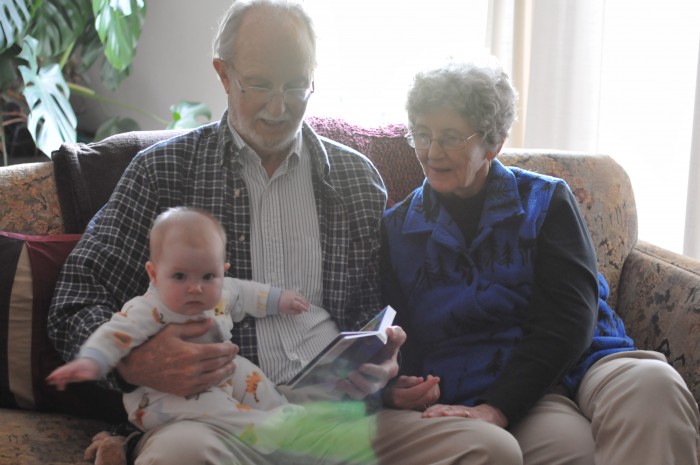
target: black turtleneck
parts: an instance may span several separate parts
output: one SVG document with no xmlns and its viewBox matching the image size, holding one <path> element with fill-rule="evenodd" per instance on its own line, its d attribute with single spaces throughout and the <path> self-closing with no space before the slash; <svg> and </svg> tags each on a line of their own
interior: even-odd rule
<svg viewBox="0 0 700 465">
<path fill-rule="evenodd" d="M 482 189 L 478 194 L 472 197 L 464 198 L 436 193 L 440 203 L 444 206 L 463 235 L 467 246 L 474 240 L 481 215 L 485 199 L 485 193 L 486 189 Z"/>
</svg>

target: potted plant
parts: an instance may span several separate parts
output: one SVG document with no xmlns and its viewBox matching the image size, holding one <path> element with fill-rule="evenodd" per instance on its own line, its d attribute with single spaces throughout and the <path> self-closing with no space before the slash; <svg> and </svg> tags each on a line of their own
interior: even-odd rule
<svg viewBox="0 0 700 465">
<path fill-rule="evenodd" d="M 0 10 L 0 96 L 3 129 L 0 133 L 4 165 L 8 164 L 8 141 L 14 142 L 22 131 L 30 136 L 37 150 L 48 155 L 64 142 L 75 142 L 77 138 L 77 119 L 70 98 L 71 93 L 132 109 L 149 115 L 171 128 L 193 127 L 212 117 L 206 104 L 181 102 L 171 107 L 172 118 L 170 122 L 128 104 L 101 96 L 91 89 L 86 78 L 87 71 L 93 66 L 101 66 L 100 79 L 107 89 L 115 90 L 129 73 L 146 16 L 146 0 L 3 0 L 3 6 Z M 119 132 L 138 129 L 138 124 L 130 118 L 111 118 L 102 124 L 95 135 L 96 140 Z"/>
</svg>

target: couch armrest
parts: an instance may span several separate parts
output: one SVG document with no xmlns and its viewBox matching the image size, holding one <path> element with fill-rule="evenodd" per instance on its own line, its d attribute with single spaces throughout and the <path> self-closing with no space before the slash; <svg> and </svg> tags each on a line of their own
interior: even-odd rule
<svg viewBox="0 0 700 465">
<path fill-rule="evenodd" d="M 637 347 L 662 352 L 684 378 L 696 400 L 700 400 L 700 261 L 671 252 L 643 241 L 639 241 L 626 259 L 621 276 L 618 298 L 618 311 Z"/>
<path fill-rule="evenodd" d="M 43 235 L 60 234 L 64 232 L 64 225 L 53 174 L 53 163 L 47 162 L 30 163 L 0 167 L 0 231 L 4 231 L 24 234 Z"/>
</svg>

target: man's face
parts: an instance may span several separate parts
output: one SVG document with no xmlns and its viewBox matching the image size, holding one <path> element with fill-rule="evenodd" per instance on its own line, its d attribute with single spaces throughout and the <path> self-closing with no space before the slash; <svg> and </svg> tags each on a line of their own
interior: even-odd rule
<svg viewBox="0 0 700 465">
<path fill-rule="evenodd" d="M 225 61 L 216 60 L 214 64 L 228 96 L 229 121 L 242 138 L 264 159 L 286 153 L 300 128 L 306 110 L 307 100 L 294 97 L 294 92 L 283 92 L 290 89 L 306 89 L 311 86 L 313 57 L 307 30 L 301 21 L 294 17 L 281 18 L 265 14 L 264 7 L 250 10 L 243 19 L 235 45 L 235 56 Z M 260 89 L 268 89 L 266 93 Z"/>
</svg>

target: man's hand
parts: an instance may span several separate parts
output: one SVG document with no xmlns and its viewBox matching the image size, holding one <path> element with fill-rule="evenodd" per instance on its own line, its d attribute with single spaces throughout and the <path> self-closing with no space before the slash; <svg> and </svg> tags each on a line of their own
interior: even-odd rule
<svg viewBox="0 0 700 465">
<path fill-rule="evenodd" d="M 208 319 L 202 321 L 190 322 L 182 324 L 169 324 L 161 331 L 142 345 L 136 348 L 120 362 L 117 368 L 120 374 L 128 383 L 140 386 L 146 386 L 159 391 L 183 397 L 199 393 L 220 382 L 235 371 L 235 364 L 233 360 L 240 349 L 228 341 L 221 343 L 202 344 L 187 342 L 187 340 L 205 334 L 211 326 L 212 321 Z"/>
<path fill-rule="evenodd" d="M 347 379 L 339 381 L 335 387 L 353 399 L 363 399 L 368 395 L 376 392 L 383 388 L 393 378 L 398 374 L 399 367 L 397 360 L 399 350 L 406 340 L 406 334 L 401 327 L 397 326 L 387 327 L 387 341 L 378 358 L 379 362 L 375 363 L 366 363 L 362 365 L 355 371 L 351 372 Z"/>
<path fill-rule="evenodd" d="M 436 402 L 440 396 L 440 390 L 439 386 L 440 378 L 429 375 L 426 378 L 413 376 L 401 376 L 394 381 L 383 393 L 383 398 L 385 403 L 390 406 L 399 409 L 423 411 Z"/>
</svg>

